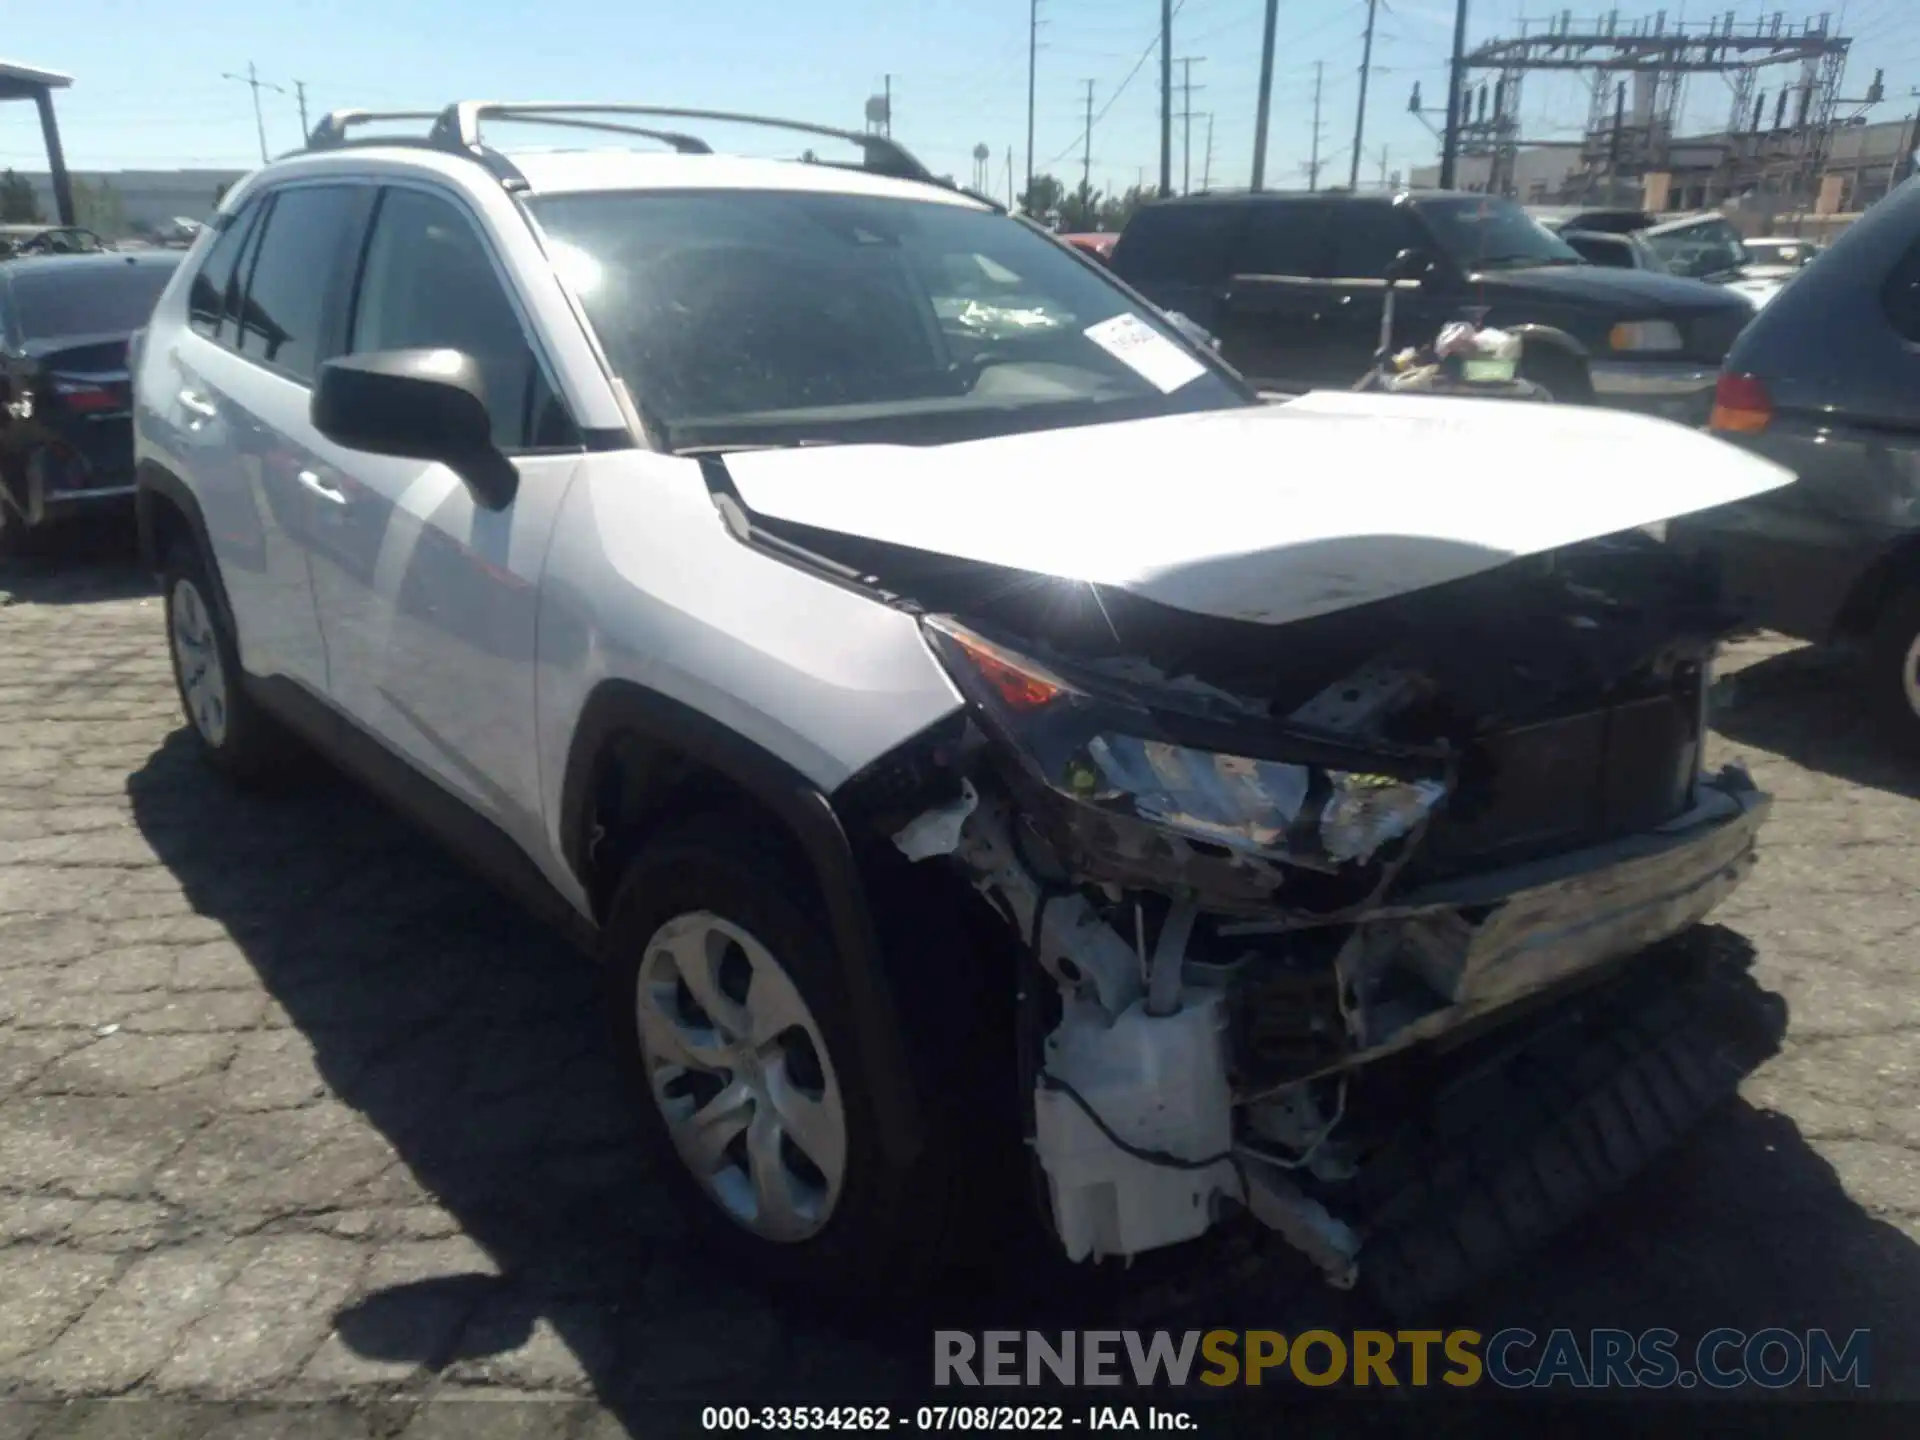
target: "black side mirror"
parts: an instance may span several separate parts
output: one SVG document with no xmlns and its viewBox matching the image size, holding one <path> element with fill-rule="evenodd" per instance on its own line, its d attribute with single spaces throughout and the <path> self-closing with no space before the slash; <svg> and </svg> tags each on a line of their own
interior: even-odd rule
<svg viewBox="0 0 1920 1440">
<path fill-rule="evenodd" d="M 1423 250 L 1409 248 L 1400 250 L 1386 268 L 1385 279 L 1389 285 L 1424 279 L 1434 268 L 1434 262 L 1431 256 Z"/>
<path fill-rule="evenodd" d="M 517 471 L 493 444 L 485 384 L 477 362 L 464 352 L 442 349 L 406 349 L 345 356 L 323 363 L 311 400 L 310 419 L 318 432 L 338 445 L 375 454 L 441 462 L 457 473 L 483 507 L 499 511 L 512 501 L 517 489 Z"/>
</svg>

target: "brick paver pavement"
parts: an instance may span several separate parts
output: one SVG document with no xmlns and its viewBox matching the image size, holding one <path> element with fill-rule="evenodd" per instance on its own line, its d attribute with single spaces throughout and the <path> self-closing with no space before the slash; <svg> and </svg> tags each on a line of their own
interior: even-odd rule
<svg viewBox="0 0 1920 1440">
<path fill-rule="evenodd" d="M 838 1377 L 856 1399 L 867 1376 L 924 1379 L 923 1331 L 900 1344 L 777 1304 L 701 1264 L 674 1209 L 636 1162 L 601 1049 L 593 978 L 560 944 L 349 785 L 324 783 L 275 801 L 233 795 L 200 769 L 183 741 L 164 654 L 160 602 L 122 560 L 82 551 L 0 574 L 0 1047 L 0 1395 L 41 1398 L 128 1395 L 189 1399 L 387 1397 L 378 1434 L 447 1425 L 443 1406 L 407 1411 L 408 1397 L 444 1394 L 591 1398 L 604 1408 L 568 1414 L 568 1433 L 639 1431 L 656 1396 L 723 1396 L 744 1381 Z M 1761 978 L 1791 1003 L 1788 1045 L 1695 1140 L 1515 1277 L 1461 1303 L 1466 1324 L 1873 1328 L 1876 1392 L 1920 1397 L 1920 896 L 1914 888 L 1920 769 L 1883 753 L 1829 666 L 1780 644 L 1739 646 L 1719 750 L 1745 756 L 1779 801 L 1758 875 L 1720 917 L 1756 944 Z M 38 1411 L 44 1433 L 199 1433 L 205 1416 L 159 1406 L 128 1412 Z"/>
</svg>

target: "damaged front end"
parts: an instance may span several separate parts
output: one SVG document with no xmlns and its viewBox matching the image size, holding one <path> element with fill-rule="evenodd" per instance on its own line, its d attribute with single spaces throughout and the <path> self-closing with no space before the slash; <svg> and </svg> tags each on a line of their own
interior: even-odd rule
<svg viewBox="0 0 1920 1440">
<path fill-rule="evenodd" d="M 1635 534 L 1589 543 L 1349 613 L 1275 627 L 1093 601 L 1098 623 L 1063 622 L 1059 595 L 997 581 L 925 618 L 927 637 L 969 701 L 974 727 L 957 796 L 918 815 L 893 837 L 909 859 L 956 864 L 999 910 L 1047 986 L 1034 986 L 1031 1145 L 1048 1181 L 1053 1223 L 1069 1257 L 1127 1256 L 1194 1238 L 1241 1206 L 1303 1250 L 1336 1285 L 1353 1283 L 1369 1221 L 1342 1194 L 1405 1117 L 1408 1075 L 1516 1031 L 1574 989 L 1600 987 L 1703 919 L 1747 874 L 1769 802 L 1738 769 L 1704 773 L 1705 699 L 1715 647 L 1732 622 L 1680 557 Z"/>
</svg>

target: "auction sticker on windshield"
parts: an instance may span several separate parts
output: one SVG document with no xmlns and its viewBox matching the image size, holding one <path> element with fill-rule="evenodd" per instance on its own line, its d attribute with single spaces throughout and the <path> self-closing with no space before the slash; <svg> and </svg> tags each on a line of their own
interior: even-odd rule
<svg viewBox="0 0 1920 1440">
<path fill-rule="evenodd" d="M 1164 393 L 1170 393 L 1204 374 L 1205 366 L 1174 343 L 1154 330 L 1136 315 L 1124 313 L 1086 328 L 1084 335 Z"/>
</svg>

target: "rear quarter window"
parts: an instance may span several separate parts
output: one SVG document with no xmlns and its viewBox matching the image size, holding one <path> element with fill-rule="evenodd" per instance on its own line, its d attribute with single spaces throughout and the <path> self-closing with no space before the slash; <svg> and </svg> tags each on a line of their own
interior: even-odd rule
<svg viewBox="0 0 1920 1440">
<path fill-rule="evenodd" d="M 1111 262 L 1114 271 L 1127 281 L 1207 283 L 1225 278 L 1236 217 L 1233 207 L 1216 205 L 1168 204 L 1146 206 L 1130 221 L 1115 246 Z"/>
</svg>

